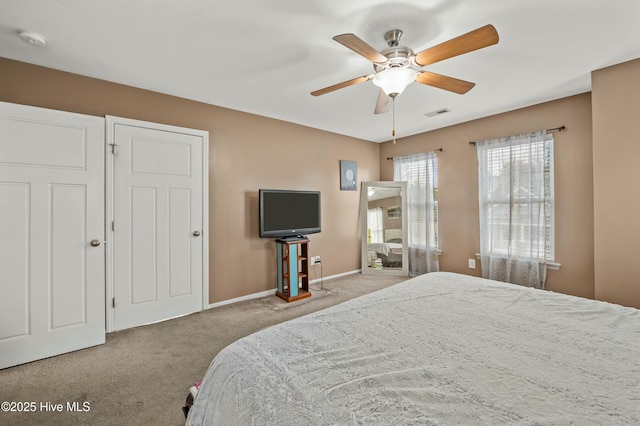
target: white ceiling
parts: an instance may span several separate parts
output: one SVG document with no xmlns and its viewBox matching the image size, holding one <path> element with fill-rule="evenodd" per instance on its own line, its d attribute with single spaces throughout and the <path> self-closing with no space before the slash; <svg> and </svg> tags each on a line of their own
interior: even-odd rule
<svg viewBox="0 0 640 426">
<path fill-rule="evenodd" d="M 314 90 L 373 72 L 372 63 L 331 39 L 334 35 L 352 32 L 380 51 L 386 47 L 383 36 L 387 30 L 397 28 L 404 30 L 402 43 L 417 52 L 487 24 L 493 24 L 500 37 L 499 44 L 431 65 L 424 69 L 477 83 L 469 93 L 460 95 L 415 83 L 396 99 L 396 130 L 398 138 L 590 90 L 590 71 L 640 57 L 640 0 L 401 0 L 395 1 L 373 0 L 214 0 L 1 0 L 0 5 L 0 56 L 283 120 L 375 142 L 391 140 L 392 114 L 372 114 L 379 90 L 369 81 L 318 97 L 309 95 Z M 49 40 L 43 49 L 23 43 L 18 36 L 20 30 L 37 31 Z M 429 119 L 424 114 L 446 107 L 452 112 Z"/>
</svg>

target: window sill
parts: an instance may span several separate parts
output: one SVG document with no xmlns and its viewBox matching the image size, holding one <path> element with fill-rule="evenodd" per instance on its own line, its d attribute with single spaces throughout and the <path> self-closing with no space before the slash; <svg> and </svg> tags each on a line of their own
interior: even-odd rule
<svg viewBox="0 0 640 426">
<path fill-rule="evenodd" d="M 552 262 L 546 262 L 547 268 L 550 270 L 559 270 L 561 266 L 561 264 L 560 263 Z M 481 255 L 480 253 L 477 253 L 475 254 L 476 258 L 480 259 Z M 543 263 L 545 262 L 539 261 L 539 263 Z"/>
</svg>

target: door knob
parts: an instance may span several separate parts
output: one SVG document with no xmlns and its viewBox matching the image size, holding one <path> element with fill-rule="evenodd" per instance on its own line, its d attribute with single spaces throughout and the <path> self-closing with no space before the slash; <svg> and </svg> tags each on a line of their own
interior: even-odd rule
<svg viewBox="0 0 640 426">
<path fill-rule="evenodd" d="M 94 239 L 90 241 L 90 245 L 93 247 L 97 247 L 101 245 L 101 241 L 97 239 Z"/>
<path fill-rule="evenodd" d="M 200 231 L 197 231 L 197 230 L 193 232 L 193 236 L 198 237 L 201 235 Z"/>
</svg>

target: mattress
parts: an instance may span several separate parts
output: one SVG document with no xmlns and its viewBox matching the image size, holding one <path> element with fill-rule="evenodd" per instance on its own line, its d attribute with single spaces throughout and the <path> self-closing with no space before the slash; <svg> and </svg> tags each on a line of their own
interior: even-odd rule
<svg viewBox="0 0 640 426">
<path fill-rule="evenodd" d="M 212 360 L 187 421 L 188 425 L 312 425 L 373 424 L 396 425 L 640 425 L 640 310 L 452 273 L 439 272 L 426 274 L 388 288 L 257 332 L 228 346 Z"/>
</svg>

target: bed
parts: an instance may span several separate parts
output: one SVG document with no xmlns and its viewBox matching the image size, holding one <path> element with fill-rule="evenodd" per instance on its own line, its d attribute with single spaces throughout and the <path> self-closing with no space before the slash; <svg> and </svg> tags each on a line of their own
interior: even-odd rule
<svg viewBox="0 0 640 426">
<path fill-rule="evenodd" d="M 372 253 L 372 257 L 379 259 L 382 266 L 395 266 L 400 264 L 401 266 L 403 245 L 402 243 L 385 242 L 387 243 L 368 243 L 368 251 Z"/>
<path fill-rule="evenodd" d="M 375 257 L 381 260 L 382 266 L 387 267 L 401 265 L 402 261 L 403 246 L 402 241 L 402 229 L 384 229 L 384 243 L 368 243 L 367 251 L 371 253 L 375 253 Z"/>
<path fill-rule="evenodd" d="M 187 419 L 188 425 L 340 425 L 344 424 L 471 425 L 640 425 L 640 310 L 631 308 L 452 273 L 439 272 L 427 274 L 323 310 L 265 329 L 227 346 L 212 361 Z"/>
</svg>

